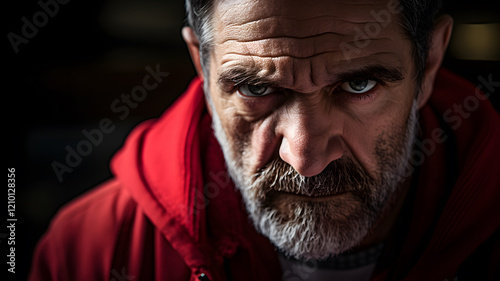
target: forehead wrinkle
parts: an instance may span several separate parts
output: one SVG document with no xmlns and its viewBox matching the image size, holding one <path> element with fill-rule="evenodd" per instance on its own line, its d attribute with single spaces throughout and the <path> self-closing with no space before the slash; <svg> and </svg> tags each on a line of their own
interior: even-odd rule
<svg viewBox="0 0 500 281">
<path fill-rule="evenodd" d="M 226 54 L 241 54 L 254 55 L 263 57 L 270 56 L 289 56 L 299 58 L 309 58 L 318 55 L 330 52 L 337 52 L 341 49 L 340 42 L 343 42 L 354 45 L 355 42 L 348 37 L 343 40 L 337 36 L 326 34 L 324 35 L 316 36 L 305 39 L 291 38 L 278 38 L 264 39 L 246 42 L 238 42 L 232 41 L 219 45 L 224 49 Z M 383 38 L 372 38 L 369 43 L 375 45 L 389 45 L 393 41 L 389 38 L 381 37 Z"/>
<path fill-rule="evenodd" d="M 332 32 L 342 33 L 352 30 L 352 24 L 366 24 L 377 21 L 369 12 L 374 11 L 387 10 L 388 0 L 376 1 L 330 1 L 276 0 L 270 1 L 248 0 L 219 0 L 214 3 L 214 12 L 213 23 L 220 34 L 244 35 L 250 31 L 261 33 L 262 32 L 275 36 L 297 36 L 302 37 L 317 33 Z"/>
<path fill-rule="evenodd" d="M 258 37 L 254 38 L 236 38 L 227 37 L 218 42 L 220 44 L 228 42 L 234 42 L 243 43 L 262 40 L 275 39 L 307 39 L 325 35 L 348 35 L 342 33 L 327 31 L 328 32 L 324 32 L 312 35 L 304 36 L 286 35 L 277 35 L 279 36 L 270 35 L 264 36 L 264 34 L 258 34 L 256 33 L 252 35 L 262 35 L 262 38 Z"/>
<path fill-rule="evenodd" d="M 379 10 L 386 7 L 388 0 L 374 1 L 357 1 L 353 0 L 345 1 L 307 1 L 299 0 L 295 1 L 291 0 L 275 0 L 271 1 L 249 0 L 218 0 L 214 4 L 215 11 L 221 13 L 237 23 L 242 24 L 260 19 L 267 19 L 274 16 L 278 16 L 298 20 L 305 20 L 323 17 L 327 17 L 352 22 L 362 22 L 363 15 L 367 15 L 370 10 Z M 358 13 L 363 10 L 367 13 Z M 232 13 L 225 13 L 230 10 Z M 343 18 L 336 15 L 344 16 Z"/>
<path fill-rule="evenodd" d="M 256 19 L 249 19 L 245 21 L 237 22 L 239 21 L 234 21 L 235 18 L 231 16 L 230 19 L 233 21 L 228 23 L 224 21 L 224 17 L 220 17 L 224 27 L 231 27 L 250 28 L 246 25 L 260 25 L 273 24 L 273 25 L 277 23 L 281 24 L 288 23 L 292 23 L 298 26 L 303 25 L 307 25 L 311 21 L 316 21 L 316 23 L 323 22 L 339 23 L 352 24 L 366 24 L 372 21 L 360 20 L 344 19 L 340 17 L 331 15 L 318 15 L 310 17 L 304 18 L 300 18 L 288 16 L 278 15 L 268 15 L 270 16 L 260 17 Z M 224 16 L 227 14 L 224 12 Z"/>
<path fill-rule="evenodd" d="M 306 60 L 314 58 L 319 56 L 338 53 L 340 51 L 326 51 L 306 56 L 298 56 L 290 54 L 256 54 L 233 52 L 226 52 L 225 56 L 226 55 L 247 56 L 249 56 L 263 58 L 291 58 L 299 60 Z"/>
<path fill-rule="evenodd" d="M 278 18 L 274 16 L 266 19 L 261 19 L 240 25 L 233 23 L 228 23 L 221 20 L 219 26 L 217 34 L 219 38 L 217 42 L 224 42 L 230 40 L 244 41 L 276 37 L 290 37 L 305 38 L 328 33 L 332 34 L 345 35 L 352 33 L 354 26 L 357 25 L 363 26 L 373 21 L 354 22 L 340 19 L 335 20 L 330 17 L 318 17 L 307 19 L 310 22 L 305 23 L 306 20 L 301 20 Z"/>
</svg>

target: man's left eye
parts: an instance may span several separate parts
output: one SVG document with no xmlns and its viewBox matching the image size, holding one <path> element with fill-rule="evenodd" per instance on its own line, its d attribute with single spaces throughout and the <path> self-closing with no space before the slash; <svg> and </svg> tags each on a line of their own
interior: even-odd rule
<svg viewBox="0 0 500 281">
<path fill-rule="evenodd" d="M 340 86 L 342 90 L 343 90 L 350 93 L 361 94 L 367 92 L 376 86 L 377 82 L 375 80 L 361 79 L 356 79 L 354 80 L 350 80 L 341 84 Z"/>
<path fill-rule="evenodd" d="M 275 92 L 277 88 L 263 86 L 255 85 L 244 84 L 239 87 L 238 90 L 242 95 L 252 97 L 261 97 Z"/>
</svg>

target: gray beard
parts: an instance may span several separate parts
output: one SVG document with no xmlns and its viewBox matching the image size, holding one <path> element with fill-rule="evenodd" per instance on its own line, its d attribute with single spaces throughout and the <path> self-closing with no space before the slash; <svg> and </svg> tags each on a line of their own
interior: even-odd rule
<svg viewBox="0 0 500 281">
<path fill-rule="evenodd" d="M 257 230 L 270 239 L 273 244 L 286 255 L 299 259 L 323 259 L 340 254 L 358 245 L 369 232 L 386 206 L 390 205 L 391 196 L 406 176 L 413 145 L 416 139 L 417 113 L 417 105 L 414 101 L 403 136 L 379 136 L 374 154 L 377 158 L 379 168 L 377 180 L 372 178 L 361 167 L 351 159 L 343 157 L 329 164 L 322 173 L 313 177 L 305 177 L 297 173 L 291 166 L 280 159 L 274 160 L 256 174 L 249 174 L 245 170 L 243 156 L 233 154 L 237 146 L 228 140 L 215 109 L 210 101 L 207 101 L 212 108 L 214 133 L 222 148 L 229 174 L 242 195 L 247 211 Z M 290 200 L 289 196 L 284 198 L 278 194 L 283 192 L 306 196 L 323 196 L 343 193 L 343 195 L 321 200 L 309 200 L 304 199 Z"/>
</svg>

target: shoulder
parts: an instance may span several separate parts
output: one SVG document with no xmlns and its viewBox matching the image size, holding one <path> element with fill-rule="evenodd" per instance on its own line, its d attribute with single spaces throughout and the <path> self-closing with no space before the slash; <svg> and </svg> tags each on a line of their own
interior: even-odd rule
<svg viewBox="0 0 500 281">
<path fill-rule="evenodd" d="M 489 174 L 498 182 L 500 175 L 490 168 L 495 166 L 500 156 L 500 151 L 496 148 L 500 138 L 500 132 L 497 127 L 500 122 L 500 116 L 489 100 L 491 94 L 490 90 L 491 86 L 488 81 L 491 81 L 491 75 L 486 77 L 478 76 L 476 85 L 445 69 L 440 69 L 435 85 L 435 93 L 432 95 L 430 103 L 441 123 L 449 130 L 448 134 L 451 135 L 456 142 L 456 153 L 462 172 L 470 173 L 467 168 L 481 168 L 480 173 L 485 174 Z"/>
<path fill-rule="evenodd" d="M 126 214 L 131 212 L 135 209 L 136 204 L 127 191 L 123 189 L 117 180 L 113 179 L 103 183 L 78 197 L 63 207 L 54 218 L 49 230 L 58 230 L 61 226 L 67 233 L 68 226 L 83 227 L 92 225 L 95 226 L 87 231 L 94 231 L 99 232 L 98 226 L 102 227 L 107 230 L 113 229 L 120 225 Z"/>
<path fill-rule="evenodd" d="M 39 242 L 34 255 L 30 280 L 67 280 L 76 276 L 76 280 L 109 280 L 117 240 L 123 228 L 128 228 L 137 211 L 137 206 L 126 190 L 120 187 L 120 183 L 114 179 L 100 185 L 77 198 L 62 208 L 53 219 L 47 231 Z"/>
</svg>

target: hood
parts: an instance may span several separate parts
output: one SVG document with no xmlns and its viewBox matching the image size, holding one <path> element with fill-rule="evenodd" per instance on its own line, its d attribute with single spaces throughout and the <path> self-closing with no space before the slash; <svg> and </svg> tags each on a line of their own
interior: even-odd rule
<svg viewBox="0 0 500 281">
<path fill-rule="evenodd" d="M 269 280 L 270 276 L 275 279 L 280 268 L 278 260 L 271 243 L 254 229 L 246 213 L 242 199 L 228 175 L 221 148 L 214 136 L 211 124 L 211 118 L 206 109 L 201 80 L 196 77 L 191 83 L 185 93 L 158 119 L 146 121 L 135 128 L 128 137 L 124 146 L 114 157 L 111 164 L 112 171 L 121 183 L 124 189 L 128 191 L 145 214 L 164 236 L 196 275 L 204 273 L 212 280 L 224 280 L 224 261 L 238 253 L 245 253 L 246 265 L 255 268 L 260 268 L 259 272 L 248 272 L 244 275 L 252 280 Z"/>
<path fill-rule="evenodd" d="M 202 150 L 207 151 L 201 144 L 207 144 L 210 136 L 201 131 L 210 129 L 210 118 L 205 109 L 201 81 L 197 78 L 191 82 L 186 92 L 158 119 L 144 122 L 132 131 L 123 147 L 112 160 L 112 170 L 125 189 L 129 191 L 139 206 L 153 223 L 184 259 L 189 267 L 198 271 L 207 273 L 214 264 L 206 263 L 213 260 L 213 252 L 204 235 L 206 231 L 206 205 L 204 193 L 204 171 L 202 167 Z M 237 244 L 237 239 L 230 236 L 226 244 Z M 211 155 L 213 160 L 219 159 L 219 155 Z M 234 192 L 228 194 L 236 197 Z M 200 138 L 204 134 L 204 141 Z M 226 189 L 231 190 L 231 186 Z"/>
</svg>

